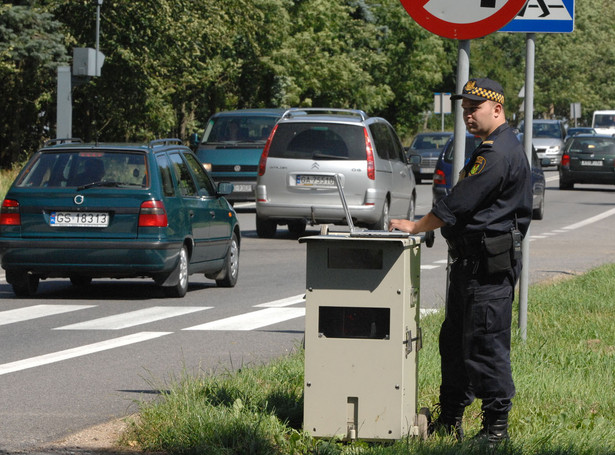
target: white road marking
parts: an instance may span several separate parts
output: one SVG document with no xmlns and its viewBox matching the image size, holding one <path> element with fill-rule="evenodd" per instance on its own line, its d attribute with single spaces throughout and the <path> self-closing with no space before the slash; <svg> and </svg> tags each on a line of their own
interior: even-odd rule
<svg viewBox="0 0 615 455">
<path fill-rule="evenodd" d="M 439 265 L 421 265 L 420 268 L 422 270 L 429 270 L 434 269 L 440 267 Z"/>
<path fill-rule="evenodd" d="M 16 372 L 57 362 L 91 354 L 153 339 L 170 334 L 171 332 L 142 332 L 100 342 L 43 355 L 8 363 L 0 365 L 0 375 Z"/>
<path fill-rule="evenodd" d="M 254 305 L 254 307 L 267 308 L 276 308 L 288 306 L 295 304 L 301 303 L 305 303 L 305 294 L 298 295 L 282 299 L 265 303 Z"/>
<path fill-rule="evenodd" d="M 54 330 L 118 330 L 136 326 L 169 318 L 205 310 L 213 308 L 211 307 L 175 307 L 156 306 L 139 310 L 91 320 L 55 328 Z"/>
<path fill-rule="evenodd" d="M 612 215 L 615 215 L 615 209 L 611 209 L 607 211 L 595 216 L 574 224 L 562 228 L 568 230 L 574 230 L 585 226 L 606 218 Z"/>
<path fill-rule="evenodd" d="M 41 304 L 27 307 L 4 311 L 0 312 L 0 325 L 5 325 L 59 314 L 95 307 L 97 305 L 49 305 Z"/>
<path fill-rule="evenodd" d="M 184 330 L 199 330 L 203 331 L 207 330 L 216 331 L 247 331 L 252 330 L 286 321 L 292 319 L 305 316 L 305 308 L 268 308 L 257 311 L 238 315 L 183 329 Z"/>
</svg>

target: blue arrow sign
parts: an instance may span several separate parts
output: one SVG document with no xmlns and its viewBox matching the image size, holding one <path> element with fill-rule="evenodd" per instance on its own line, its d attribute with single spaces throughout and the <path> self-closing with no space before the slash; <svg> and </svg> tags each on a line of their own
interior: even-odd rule
<svg viewBox="0 0 615 455">
<path fill-rule="evenodd" d="M 574 0 L 529 0 L 526 4 L 512 21 L 498 31 L 505 32 L 542 33 L 571 33 L 574 29 Z"/>
</svg>

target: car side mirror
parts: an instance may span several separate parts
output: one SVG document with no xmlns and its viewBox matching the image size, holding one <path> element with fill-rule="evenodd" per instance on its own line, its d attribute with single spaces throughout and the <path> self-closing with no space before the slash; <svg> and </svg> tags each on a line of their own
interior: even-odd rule
<svg viewBox="0 0 615 455">
<path fill-rule="evenodd" d="M 234 187 L 233 183 L 229 182 L 219 182 L 218 185 L 217 194 L 223 196 L 231 194 L 233 191 Z"/>
<path fill-rule="evenodd" d="M 194 133 L 190 135 L 189 139 L 189 143 L 191 147 L 197 147 L 200 139 L 198 133 Z"/>
</svg>

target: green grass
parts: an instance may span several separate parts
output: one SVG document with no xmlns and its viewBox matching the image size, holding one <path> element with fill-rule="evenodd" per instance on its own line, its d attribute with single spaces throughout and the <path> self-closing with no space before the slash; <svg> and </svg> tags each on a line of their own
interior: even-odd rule
<svg viewBox="0 0 615 455">
<path fill-rule="evenodd" d="M 525 343 L 516 333 L 513 340 L 512 359 L 517 392 L 510 418 L 511 441 L 494 449 L 468 441 L 480 426 L 480 402 L 475 403 L 465 411 L 464 427 L 468 440 L 459 445 L 449 437 L 433 437 L 426 441 L 410 438 L 386 444 L 358 442 L 345 444 L 335 441 L 315 440 L 302 432 L 303 354 L 301 349 L 266 365 L 250 367 L 215 375 L 188 376 L 172 379 L 160 401 L 141 403 L 139 418 L 133 421 L 122 442 L 137 445 L 144 450 L 186 454 L 337 454 L 388 455 L 415 454 L 438 455 L 495 453 L 499 454 L 590 455 L 615 454 L 615 274 L 615 264 L 595 269 L 584 275 L 550 285 L 537 285 L 530 288 L 527 334 Z M 419 381 L 419 406 L 432 407 L 437 401 L 440 378 L 437 336 L 443 316 L 442 312 L 423 318 L 424 347 L 420 354 Z"/>
<path fill-rule="evenodd" d="M 20 163 L 15 165 L 10 169 L 6 169 L 0 170 L 0 201 L 3 200 L 8 190 L 22 168 L 25 163 Z"/>
</svg>

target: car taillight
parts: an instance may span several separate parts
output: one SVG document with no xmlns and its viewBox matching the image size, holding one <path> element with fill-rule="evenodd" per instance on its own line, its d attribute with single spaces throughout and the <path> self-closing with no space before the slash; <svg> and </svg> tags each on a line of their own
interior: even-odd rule
<svg viewBox="0 0 615 455">
<path fill-rule="evenodd" d="M 269 136 L 262 153 L 259 161 L 258 172 L 259 177 L 265 174 L 266 168 L 266 164 L 271 143 L 277 129 L 278 125 L 276 124 L 272 130 Z"/>
<path fill-rule="evenodd" d="M 5 199 L 2 204 L 0 211 L 0 225 L 21 225 L 19 207 L 19 202 L 15 200 Z"/>
<path fill-rule="evenodd" d="M 566 154 L 563 154 L 561 160 L 561 165 L 564 166 L 569 166 L 570 162 L 570 155 Z"/>
<path fill-rule="evenodd" d="M 438 169 L 434 172 L 433 177 L 433 184 L 444 185 L 446 185 L 446 178 L 445 174 L 442 170 Z"/>
<path fill-rule="evenodd" d="M 142 203 L 140 209 L 138 227 L 167 227 L 168 223 L 166 211 L 162 201 L 150 200 Z"/>
<path fill-rule="evenodd" d="M 367 171 L 367 175 L 370 180 L 375 180 L 375 165 L 374 160 L 373 147 L 368 133 L 367 128 L 364 128 L 365 144 L 366 149 Z"/>
</svg>

